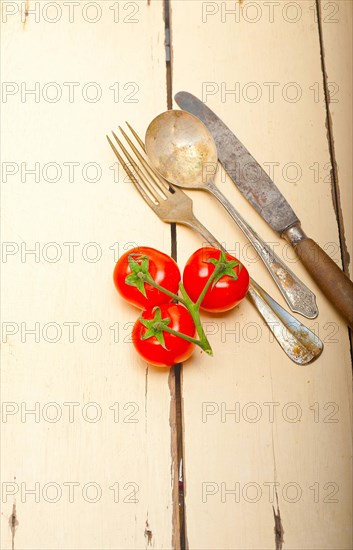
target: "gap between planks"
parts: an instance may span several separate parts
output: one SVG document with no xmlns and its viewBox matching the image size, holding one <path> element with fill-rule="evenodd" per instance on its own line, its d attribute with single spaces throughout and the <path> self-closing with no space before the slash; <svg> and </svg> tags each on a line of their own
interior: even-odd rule
<svg viewBox="0 0 353 550">
<path fill-rule="evenodd" d="M 348 277 L 350 276 L 350 257 L 346 242 L 343 215 L 341 204 L 337 162 L 335 148 L 332 117 L 330 109 L 330 98 L 328 77 L 326 67 L 324 41 L 323 34 L 321 0 L 316 0 L 316 6 L 321 62 L 326 112 L 326 125 L 331 167 L 331 189 L 333 205 L 337 222 L 340 248 L 342 265 L 343 270 Z M 353 331 L 348 328 L 352 366 L 353 368 Z"/>
<path fill-rule="evenodd" d="M 175 365 L 170 373 L 169 380 L 169 384 L 171 396 L 170 421 L 171 435 L 172 474 L 173 508 L 173 536 L 172 545 L 175 550 L 187 550 L 185 514 L 184 483 L 184 437 L 182 407 L 182 386 L 181 382 L 182 370 L 182 365 Z M 167 101 L 167 110 L 172 109 L 173 101 L 172 78 L 172 45 L 171 22 L 171 9 L 169 0 L 164 0 L 165 41 L 166 59 L 166 79 Z M 177 262 L 177 235 L 176 224 L 171 224 L 171 255 Z"/>
<path fill-rule="evenodd" d="M 316 5 L 318 30 L 320 49 L 321 63 L 326 111 L 326 122 L 327 136 L 331 165 L 331 186 L 333 205 L 337 221 L 343 271 L 349 276 L 350 257 L 346 242 L 343 216 L 340 199 L 340 193 L 338 173 L 333 132 L 333 125 L 330 107 L 330 98 L 328 78 L 325 59 L 325 50 L 323 40 L 322 17 L 321 0 L 316 0 Z"/>
</svg>

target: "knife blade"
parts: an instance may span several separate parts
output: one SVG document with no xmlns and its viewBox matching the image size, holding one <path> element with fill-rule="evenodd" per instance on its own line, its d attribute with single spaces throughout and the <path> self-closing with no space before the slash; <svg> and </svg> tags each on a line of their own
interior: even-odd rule
<svg viewBox="0 0 353 550">
<path fill-rule="evenodd" d="M 272 180 L 250 153 L 218 116 L 214 113 L 198 98 L 187 92 L 180 92 L 175 95 L 175 99 L 180 108 L 196 116 L 207 126 L 215 141 L 217 148 L 219 160 L 237 187 L 258 212 L 277 233 L 281 234 L 290 226 L 299 223 L 297 216 Z"/>
<path fill-rule="evenodd" d="M 302 262 L 325 295 L 346 320 L 349 326 L 353 329 L 353 284 L 338 266 L 320 247 L 316 242 L 306 236 L 301 227 L 299 219 L 276 185 L 246 148 L 218 116 L 197 97 L 183 90 L 175 95 L 175 100 L 180 108 L 198 117 L 207 127 L 211 133 L 216 143 L 219 160 L 231 179 L 256 210 L 278 234 L 292 244 Z"/>
</svg>

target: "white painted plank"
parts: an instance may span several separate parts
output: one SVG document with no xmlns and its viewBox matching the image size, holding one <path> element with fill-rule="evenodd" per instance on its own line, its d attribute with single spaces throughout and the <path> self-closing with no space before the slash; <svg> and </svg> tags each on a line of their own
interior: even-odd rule
<svg viewBox="0 0 353 550">
<path fill-rule="evenodd" d="M 8 523 L 15 502 L 18 523 L 14 536 L 14 548 L 60 549 L 170 548 L 172 539 L 171 446 L 169 419 L 171 400 L 167 372 L 148 368 L 138 359 L 128 341 L 131 327 L 139 312 L 119 299 L 111 281 L 115 259 L 133 244 L 147 244 L 170 253 L 170 228 L 156 222 L 154 214 L 143 204 L 120 168 L 119 174 L 104 134 L 129 119 L 139 132 L 166 104 L 163 4 L 159 2 L 115 2 L 79 3 L 70 22 L 69 3 L 63 3 L 56 23 L 55 3 L 29 2 L 2 2 L 2 75 L 7 94 L 3 95 L 3 162 L 10 163 L 5 170 L 18 170 L 3 183 L 3 239 L 7 253 L 3 257 L 3 353 L 2 396 L 6 411 L 14 413 L 2 418 L 2 478 L 3 548 L 11 548 L 13 534 Z M 38 162 L 39 180 L 24 170 L 34 168 Z M 37 406 L 38 417 L 24 412 Z M 76 163 L 73 177 L 67 163 Z M 37 326 L 38 336 L 25 332 Z M 20 10 L 29 12 L 22 23 Z M 28 252 L 37 246 L 37 256 Z M 30 93 L 36 86 L 37 96 Z"/>
<path fill-rule="evenodd" d="M 322 35 L 324 50 L 324 56 L 330 99 L 329 109 L 332 123 L 334 154 L 337 170 L 340 207 L 342 211 L 344 224 L 344 235 L 347 249 L 350 259 L 350 275 L 352 278 L 352 271 L 351 264 L 353 256 L 353 227 L 352 206 L 353 202 L 352 185 L 353 174 L 352 155 L 353 131 L 352 94 L 353 64 L 352 42 L 353 32 L 353 4 L 351 0 L 340 2 L 331 2 L 324 0 L 321 4 L 321 15 Z"/>
<path fill-rule="evenodd" d="M 305 321 L 317 331 L 326 345 L 322 356 L 312 366 L 296 368 L 271 339 L 268 331 L 249 302 L 242 303 L 237 310 L 222 317 L 205 316 L 214 350 L 213 360 L 196 354 L 183 369 L 186 517 L 189 548 L 257 549 L 275 547 L 273 506 L 278 509 L 271 488 L 277 483 L 278 502 L 284 533 L 284 549 L 351 548 L 351 392 L 349 341 L 345 325 L 296 259 L 293 252 L 265 224 L 232 184 L 219 175 L 218 182 L 223 191 L 255 229 L 269 242 L 278 243 L 276 250 L 291 262 L 291 267 L 316 294 L 320 313 L 317 321 Z M 332 204 L 330 185 L 322 168 L 330 161 L 325 124 L 325 104 L 314 97 L 318 89 L 322 95 L 322 80 L 319 41 L 314 2 L 270 6 L 253 2 L 188 2 L 186 18 L 184 2 L 173 1 L 172 5 L 173 93 L 185 89 L 205 100 L 236 134 L 264 167 L 274 166 L 274 179 L 301 219 L 304 230 L 340 262 L 337 225 Z M 195 212 L 230 250 L 240 250 L 242 259 L 253 275 L 280 303 L 284 304 L 269 275 L 259 261 L 251 261 L 251 252 L 241 234 L 212 199 L 194 191 Z M 182 227 L 178 232 L 178 254 L 181 265 L 202 241 Z M 237 416 L 225 413 L 224 409 L 241 409 Z M 201 416 L 207 403 L 212 414 Z M 271 407 L 276 410 L 274 420 L 269 416 Z M 320 168 L 318 179 L 315 173 L 316 162 Z M 236 495 L 223 492 L 236 489 Z"/>
</svg>

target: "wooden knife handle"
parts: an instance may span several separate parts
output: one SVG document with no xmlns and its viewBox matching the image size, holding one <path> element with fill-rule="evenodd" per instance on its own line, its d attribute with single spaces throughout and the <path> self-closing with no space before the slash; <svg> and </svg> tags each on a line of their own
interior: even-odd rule
<svg viewBox="0 0 353 550">
<path fill-rule="evenodd" d="M 324 294 L 330 301 L 338 312 L 344 317 L 350 327 L 353 329 L 353 283 L 337 265 L 321 248 L 315 241 L 307 237 L 303 233 L 303 238 L 295 242 L 288 236 L 294 246 L 299 257 L 304 265 Z"/>
</svg>

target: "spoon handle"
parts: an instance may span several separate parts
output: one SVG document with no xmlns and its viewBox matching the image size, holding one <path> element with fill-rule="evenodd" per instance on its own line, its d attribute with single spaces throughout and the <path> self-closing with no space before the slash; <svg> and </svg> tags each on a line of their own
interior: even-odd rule
<svg viewBox="0 0 353 550">
<path fill-rule="evenodd" d="M 259 255 L 278 287 L 288 305 L 293 312 L 296 312 L 310 319 L 316 318 L 318 314 L 315 295 L 286 265 L 274 252 L 259 236 L 232 205 L 214 183 L 207 183 L 206 189 L 214 195 L 224 207 L 255 248 Z"/>
<path fill-rule="evenodd" d="M 283 350 L 290 359 L 295 363 L 299 365 L 305 365 L 315 360 L 321 353 L 323 349 L 323 344 L 319 338 L 305 326 L 296 319 L 273 299 L 255 280 L 251 278 L 249 289 L 247 296 L 261 315 L 264 321 Z M 183 220 L 183 224 L 189 226 L 195 230 L 209 242 L 211 246 L 217 247 L 226 252 L 224 248 L 219 242 L 208 230 L 193 214 L 187 220 Z"/>
</svg>

